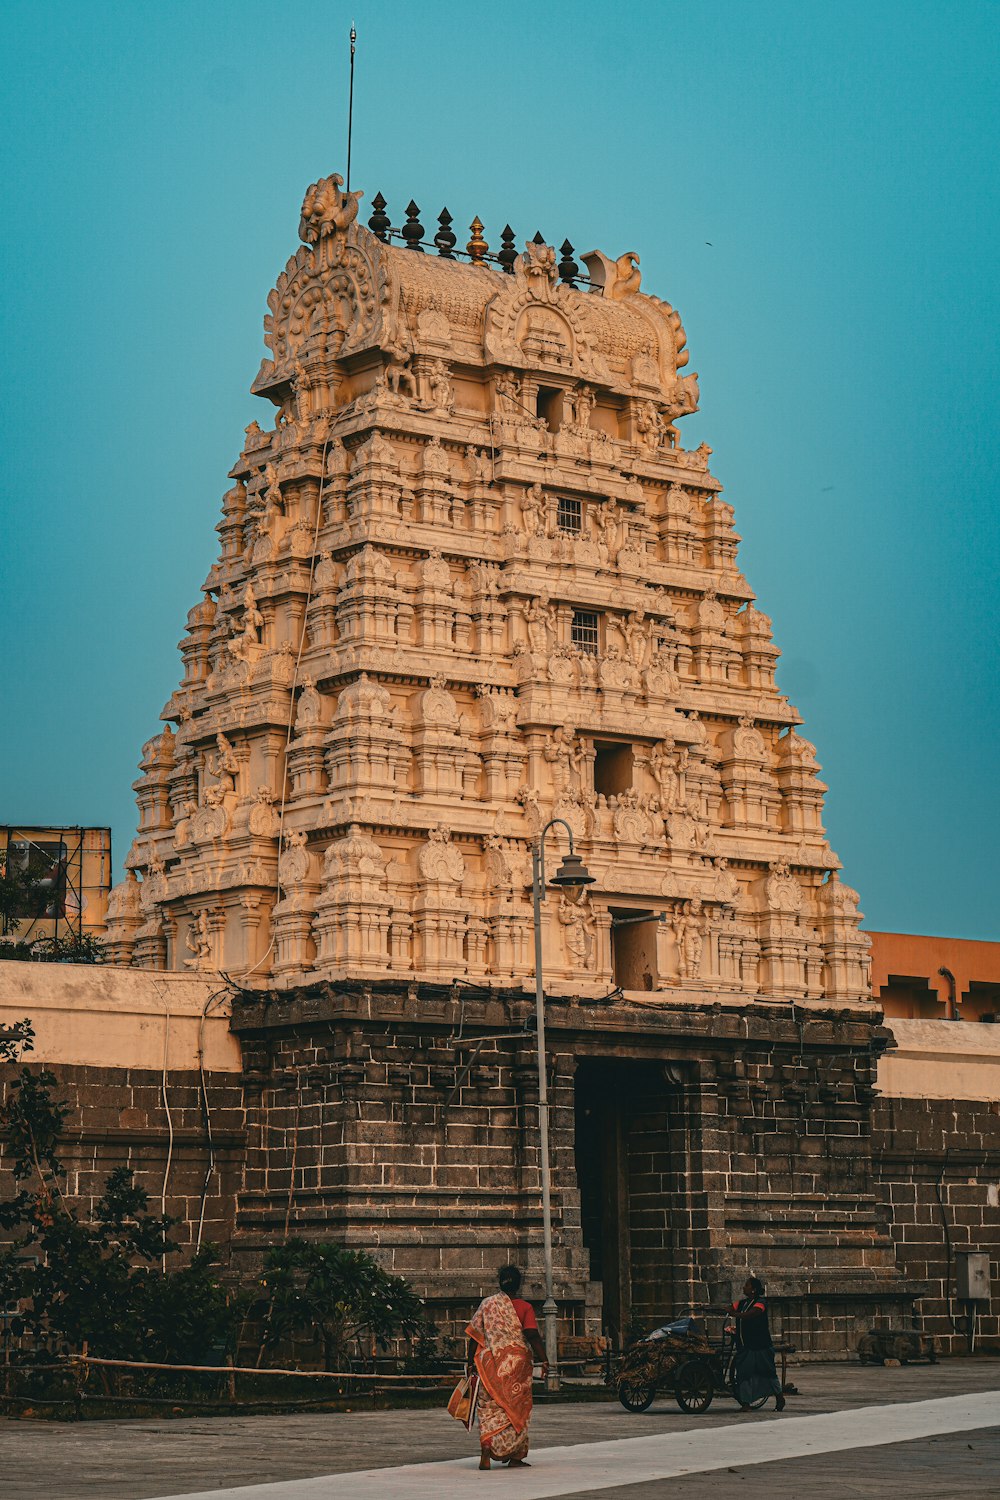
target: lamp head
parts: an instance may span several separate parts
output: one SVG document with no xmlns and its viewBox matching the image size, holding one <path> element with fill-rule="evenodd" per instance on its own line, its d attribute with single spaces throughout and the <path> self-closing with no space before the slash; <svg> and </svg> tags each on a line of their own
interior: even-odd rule
<svg viewBox="0 0 1000 1500">
<path fill-rule="evenodd" d="M 564 857 L 558 869 L 549 881 L 551 885 L 566 888 L 580 888 L 595 882 L 595 877 L 590 874 L 579 855 L 573 852 Z"/>
</svg>

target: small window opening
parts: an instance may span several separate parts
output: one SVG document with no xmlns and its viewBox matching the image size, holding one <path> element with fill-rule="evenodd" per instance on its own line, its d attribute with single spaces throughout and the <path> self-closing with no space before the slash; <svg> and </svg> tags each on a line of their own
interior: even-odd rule
<svg viewBox="0 0 1000 1500">
<path fill-rule="evenodd" d="M 580 499 L 559 495 L 557 505 L 557 524 L 560 531 L 566 533 L 579 535 L 583 528 L 583 505 Z"/>
<path fill-rule="evenodd" d="M 536 403 L 536 413 L 539 419 L 543 420 L 552 432 L 558 431 L 562 421 L 563 411 L 563 392 L 557 388 L 539 387 Z"/>
<path fill-rule="evenodd" d="M 632 745 L 628 743 L 596 741 L 595 745 L 594 774 L 594 792 L 608 796 L 617 795 L 630 789 L 633 783 L 634 754 Z"/>
<path fill-rule="evenodd" d="M 599 649 L 599 618 L 596 612 L 575 610 L 572 617 L 571 634 L 571 643 L 584 653 L 596 655 Z"/>
<path fill-rule="evenodd" d="M 656 915 L 652 912 L 631 909 L 611 909 L 612 924 L 611 931 L 612 960 L 615 985 L 624 990 L 652 991 L 657 987 L 656 939 L 657 929 Z M 650 919 L 636 922 L 636 918 Z"/>
</svg>

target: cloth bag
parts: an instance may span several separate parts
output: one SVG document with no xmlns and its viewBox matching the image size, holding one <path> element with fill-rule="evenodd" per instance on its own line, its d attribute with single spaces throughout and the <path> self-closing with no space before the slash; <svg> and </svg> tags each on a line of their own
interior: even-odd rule
<svg viewBox="0 0 1000 1500">
<path fill-rule="evenodd" d="M 454 1419 L 462 1423 L 470 1431 L 475 1421 L 479 1389 L 479 1377 L 475 1371 L 463 1377 L 456 1386 L 448 1402 L 447 1411 Z"/>
</svg>

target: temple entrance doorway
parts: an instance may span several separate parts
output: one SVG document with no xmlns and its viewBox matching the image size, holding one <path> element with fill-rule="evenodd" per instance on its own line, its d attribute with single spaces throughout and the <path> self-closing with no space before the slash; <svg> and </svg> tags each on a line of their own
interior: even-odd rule
<svg viewBox="0 0 1000 1500">
<path fill-rule="evenodd" d="M 591 1281 L 602 1283 L 604 1331 L 619 1349 L 632 1323 L 647 1331 L 674 1312 L 674 1261 L 679 1209 L 677 1172 L 685 1169 L 672 1147 L 678 1120 L 663 1062 L 581 1058 L 576 1069 L 576 1169 L 581 1201 L 582 1240 L 590 1255 Z"/>
</svg>

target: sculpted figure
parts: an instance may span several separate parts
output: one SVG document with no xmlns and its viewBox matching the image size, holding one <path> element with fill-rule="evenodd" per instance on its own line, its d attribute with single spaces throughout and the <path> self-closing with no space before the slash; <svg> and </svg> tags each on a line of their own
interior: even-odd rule
<svg viewBox="0 0 1000 1500">
<path fill-rule="evenodd" d="M 544 655 L 548 653 L 550 635 L 555 629 L 555 613 L 553 607 L 537 599 L 531 599 L 525 609 L 525 615 L 530 651 L 536 655 Z"/>
<path fill-rule="evenodd" d="M 526 492 L 521 501 L 522 517 L 525 531 L 529 537 L 545 535 L 545 503 L 544 492 L 539 484 L 535 483 Z"/>
<path fill-rule="evenodd" d="M 262 529 L 270 531 L 278 520 L 284 513 L 284 504 L 276 469 L 273 464 L 268 464 L 265 469 L 266 486 L 263 511 L 260 524 Z"/>
<path fill-rule="evenodd" d="M 239 659 L 247 659 L 252 653 L 252 648 L 259 645 L 264 622 L 263 615 L 257 606 L 252 584 L 248 581 L 245 588 L 243 598 L 243 619 L 239 631 L 229 643 L 230 653 Z"/>
<path fill-rule="evenodd" d="M 613 498 L 609 498 L 594 508 L 594 518 L 598 543 L 607 549 L 609 560 L 612 564 L 616 561 L 620 543 L 620 533 L 617 501 Z"/>
<path fill-rule="evenodd" d="M 640 403 L 636 418 L 636 425 L 641 441 L 649 448 L 655 450 L 661 446 L 664 432 L 664 422 L 661 414 L 655 403 L 647 400 Z"/>
<path fill-rule="evenodd" d="M 582 771 L 585 755 L 582 747 L 578 744 L 575 729 L 568 726 L 558 726 L 550 735 L 544 748 L 544 757 L 553 767 L 553 776 L 557 795 L 569 787 L 572 772 L 579 777 Z"/>
<path fill-rule="evenodd" d="M 298 701 L 295 722 L 296 729 L 300 732 L 316 727 L 321 719 L 322 701 L 311 676 L 304 673 L 302 680 L 303 687 Z"/>
<path fill-rule="evenodd" d="M 643 666 L 649 642 L 648 637 L 649 633 L 645 613 L 641 608 L 630 613 L 620 627 L 628 654 L 639 669 Z"/>
<path fill-rule="evenodd" d="M 310 185 L 302 205 L 299 232 L 300 238 L 306 243 L 314 244 L 324 237 L 346 229 L 357 216 L 361 192 L 347 194 L 342 191 L 343 179 L 338 173 Z"/>
<path fill-rule="evenodd" d="M 676 909 L 672 925 L 678 953 L 679 976 L 681 980 L 697 978 L 700 970 L 708 922 L 700 898 L 696 897 Z"/>
<path fill-rule="evenodd" d="M 596 404 L 596 397 L 592 387 L 583 384 L 571 397 L 576 425 L 582 428 L 590 428 L 590 416 Z"/>
<path fill-rule="evenodd" d="M 448 367 L 444 360 L 439 358 L 432 361 L 428 374 L 428 385 L 431 403 L 436 407 L 446 409 L 451 407 L 454 398 L 452 384 L 449 377 Z"/>
<path fill-rule="evenodd" d="M 392 360 L 386 365 L 385 376 L 390 391 L 397 396 L 404 394 L 412 398 L 416 395 L 414 377 L 409 365 L 409 358 L 400 361 Z"/>
<path fill-rule="evenodd" d="M 616 276 L 608 287 L 606 294 L 611 300 L 621 300 L 638 292 L 641 284 L 640 257 L 634 252 L 628 252 L 617 258 L 615 265 Z"/>
<path fill-rule="evenodd" d="M 481 449 L 477 450 L 472 444 L 466 446 L 466 455 L 475 481 L 481 485 L 489 485 L 492 481 L 492 460 L 487 452 Z"/>
<path fill-rule="evenodd" d="M 239 762 L 233 747 L 224 734 L 219 732 L 216 738 L 217 749 L 215 753 L 210 753 L 206 761 L 206 770 L 216 778 L 216 785 L 209 788 L 205 795 L 205 802 L 211 806 L 217 806 L 223 801 L 226 795 L 235 791 L 235 778 L 239 768 Z"/>
<path fill-rule="evenodd" d="M 538 294 L 539 287 L 544 287 L 555 280 L 557 272 L 557 261 L 554 247 L 529 241 L 522 259 L 522 264 L 532 289 Z"/>
<path fill-rule="evenodd" d="M 650 766 L 659 788 L 661 810 L 674 810 L 686 807 L 686 795 L 685 774 L 689 761 L 689 752 L 685 746 L 678 750 L 671 739 L 665 739 L 654 746 L 650 754 Z"/>
<path fill-rule="evenodd" d="M 714 888 L 716 899 L 726 907 L 734 908 L 738 904 L 740 893 L 740 886 L 738 881 L 729 869 L 728 860 L 724 857 L 718 857 L 713 861 L 718 872 Z"/>
<path fill-rule="evenodd" d="M 586 893 L 576 902 L 563 893 L 559 896 L 558 913 L 559 919 L 565 929 L 566 946 L 575 967 L 589 967 L 593 951 L 596 931 L 596 919 Z"/>
<path fill-rule="evenodd" d="M 507 415 L 520 415 L 523 411 L 520 400 L 521 386 L 516 377 L 511 374 L 501 374 L 496 377 L 495 385 L 497 404 L 502 414 Z"/>
<path fill-rule="evenodd" d="M 185 966 L 194 969 L 203 969 L 211 967 L 212 951 L 212 941 L 209 928 L 207 911 L 203 909 L 199 914 L 195 923 L 189 924 L 185 940 L 187 951 L 191 956 L 185 959 Z"/>
</svg>

